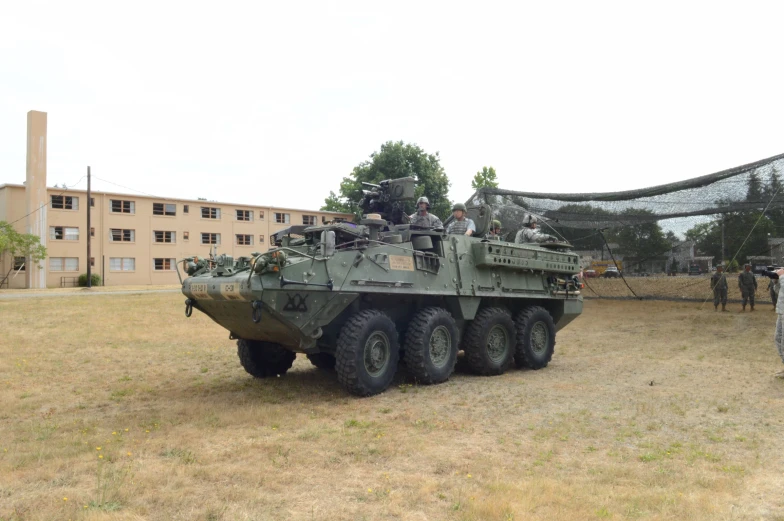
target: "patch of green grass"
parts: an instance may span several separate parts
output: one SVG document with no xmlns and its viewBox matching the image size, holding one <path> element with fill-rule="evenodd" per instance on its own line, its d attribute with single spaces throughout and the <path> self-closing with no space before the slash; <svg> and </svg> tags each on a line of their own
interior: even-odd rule
<svg viewBox="0 0 784 521">
<path fill-rule="evenodd" d="M 172 458 L 179 459 L 182 463 L 187 464 L 191 464 L 197 461 L 196 457 L 191 451 L 182 449 L 174 448 L 164 450 L 160 455 L 167 458 Z"/>
</svg>

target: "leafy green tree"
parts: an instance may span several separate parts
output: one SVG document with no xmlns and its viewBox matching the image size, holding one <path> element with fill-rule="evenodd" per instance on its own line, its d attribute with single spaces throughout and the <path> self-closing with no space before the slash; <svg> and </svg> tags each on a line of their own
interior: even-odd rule
<svg viewBox="0 0 784 521">
<path fill-rule="evenodd" d="M 40 238 L 35 235 L 19 233 L 14 229 L 13 225 L 4 221 L 0 221 L 0 258 L 7 254 L 17 257 L 27 257 L 34 264 L 46 258 L 47 253 L 45 247 L 40 244 Z"/>
<path fill-rule="evenodd" d="M 476 173 L 472 181 L 471 185 L 473 189 L 477 190 L 481 188 L 497 188 L 498 186 L 496 171 L 492 166 L 488 167 L 484 166 L 482 170 Z"/>
<path fill-rule="evenodd" d="M 756 171 L 751 173 L 749 177 L 747 190 L 746 201 L 749 202 L 759 202 L 763 201 L 763 186 L 761 180 L 759 176 Z"/>
<path fill-rule="evenodd" d="M 638 222 L 633 221 L 629 224 L 615 229 L 612 235 L 613 240 L 618 243 L 620 251 L 626 256 L 633 257 L 640 261 L 667 254 L 672 248 L 672 244 L 665 236 L 658 222 L 642 220 Z M 638 209 L 629 209 L 623 213 L 627 215 L 654 216 L 653 211 Z"/>
<path fill-rule="evenodd" d="M 606 227 L 608 221 L 615 222 L 616 218 L 612 212 L 587 204 L 573 204 L 563 205 L 556 210 L 544 212 L 543 216 L 549 219 L 548 224 L 557 231 L 559 235 L 572 244 L 578 250 L 601 250 L 604 246 L 604 241 L 598 230 Z M 551 233 L 546 226 L 541 226 L 545 233 Z M 589 226 L 576 228 L 576 224 Z"/>
<path fill-rule="evenodd" d="M 352 211 L 348 204 L 339 197 L 332 191 L 330 191 L 330 195 L 325 199 L 325 203 L 320 209 L 323 211 L 338 212 L 345 213 L 349 213 Z"/>
<path fill-rule="evenodd" d="M 381 145 L 380 150 L 371 154 L 369 159 L 358 164 L 348 176 L 344 177 L 340 185 L 339 196 L 331 193 L 322 209 L 327 209 L 330 205 L 334 208 L 339 207 L 359 216 L 361 212 L 359 204 L 363 196 L 363 182 L 376 184 L 386 179 L 394 179 L 411 176 L 418 180 L 416 192 L 417 198 L 422 195 L 428 197 L 431 205 L 431 212 L 444 219 L 451 213 L 451 203 L 448 197 L 448 192 L 450 183 L 440 162 L 439 153 L 429 154 L 415 144 L 408 144 L 401 141 L 389 141 Z M 415 201 L 406 203 L 406 211 L 412 214 L 415 210 Z"/>
</svg>

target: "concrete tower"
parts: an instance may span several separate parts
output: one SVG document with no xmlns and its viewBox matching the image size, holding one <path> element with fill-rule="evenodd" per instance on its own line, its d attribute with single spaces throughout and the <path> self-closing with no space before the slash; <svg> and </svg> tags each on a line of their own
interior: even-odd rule
<svg viewBox="0 0 784 521">
<path fill-rule="evenodd" d="M 47 172 L 47 116 L 46 112 L 31 111 L 27 112 L 27 152 L 25 193 L 26 197 L 27 233 L 38 236 L 42 245 L 47 246 L 47 212 L 49 202 L 47 196 L 46 182 Z M 45 260 L 32 265 L 28 258 L 26 263 L 28 267 L 25 271 L 26 287 L 35 289 L 46 288 L 46 273 Z"/>
</svg>

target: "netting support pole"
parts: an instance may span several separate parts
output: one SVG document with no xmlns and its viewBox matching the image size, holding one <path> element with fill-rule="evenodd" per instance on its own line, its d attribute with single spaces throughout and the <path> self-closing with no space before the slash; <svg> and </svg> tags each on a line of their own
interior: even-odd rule
<svg viewBox="0 0 784 521">
<path fill-rule="evenodd" d="M 610 247 L 602 230 L 599 230 L 599 234 L 600 234 L 607 249 L 607 250 L 610 255 L 615 266 L 618 267 L 618 264 Z M 629 290 L 637 299 L 642 300 L 642 298 L 638 296 L 630 286 L 626 280 L 623 274 L 623 270 L 619 270 L 620 275 L 625 284 Z"/>
</svg>

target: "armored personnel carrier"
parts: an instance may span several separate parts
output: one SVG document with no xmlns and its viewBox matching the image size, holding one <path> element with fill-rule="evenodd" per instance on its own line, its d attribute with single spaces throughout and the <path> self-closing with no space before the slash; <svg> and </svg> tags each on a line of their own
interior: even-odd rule
<svg viewBox="0 0 784 521">
<path fill-rule="evenodd" d="M 213 253 L 207 258 L 185 258 L 188 277 L 182 282 L 187 317 L 198 309 L 230 332 L 229 338 L 237 340 L 239 360 L 246 371 L 258 379 L 286 374 L 298 353 L 304 353 L 316 367 L 335 370 L 339 382 L 351 395 L 368 396 L 382 392 L 391 384 L 401 361 L 411 378 L 424 385 L 445 382 L 453 372 L 461 350 L 468 370 L 479 375 L 500 375 L 513 365 L 537 369 L 547 366 L 553 356 L 556 333 L 581 313 L 583 304 L 578 279 L 579 259 L 567 243 L 515 244 L 485 237 L 495 213 L 490 203 L 473 201 L 468 203 L 468 216 L 474 220 L 477 230 L 473 237 L 446 234 L 443 229 L 422 229 L 408 223 L 403 203 L 415 199 L 415 178 L 401 178 L 369 186 L 360 204 L 365 216 L 358 224 L 338 223 L 315 226 L 293 226 L 275 233 L 270 251 L 237 258 Z"/>
</svg>

